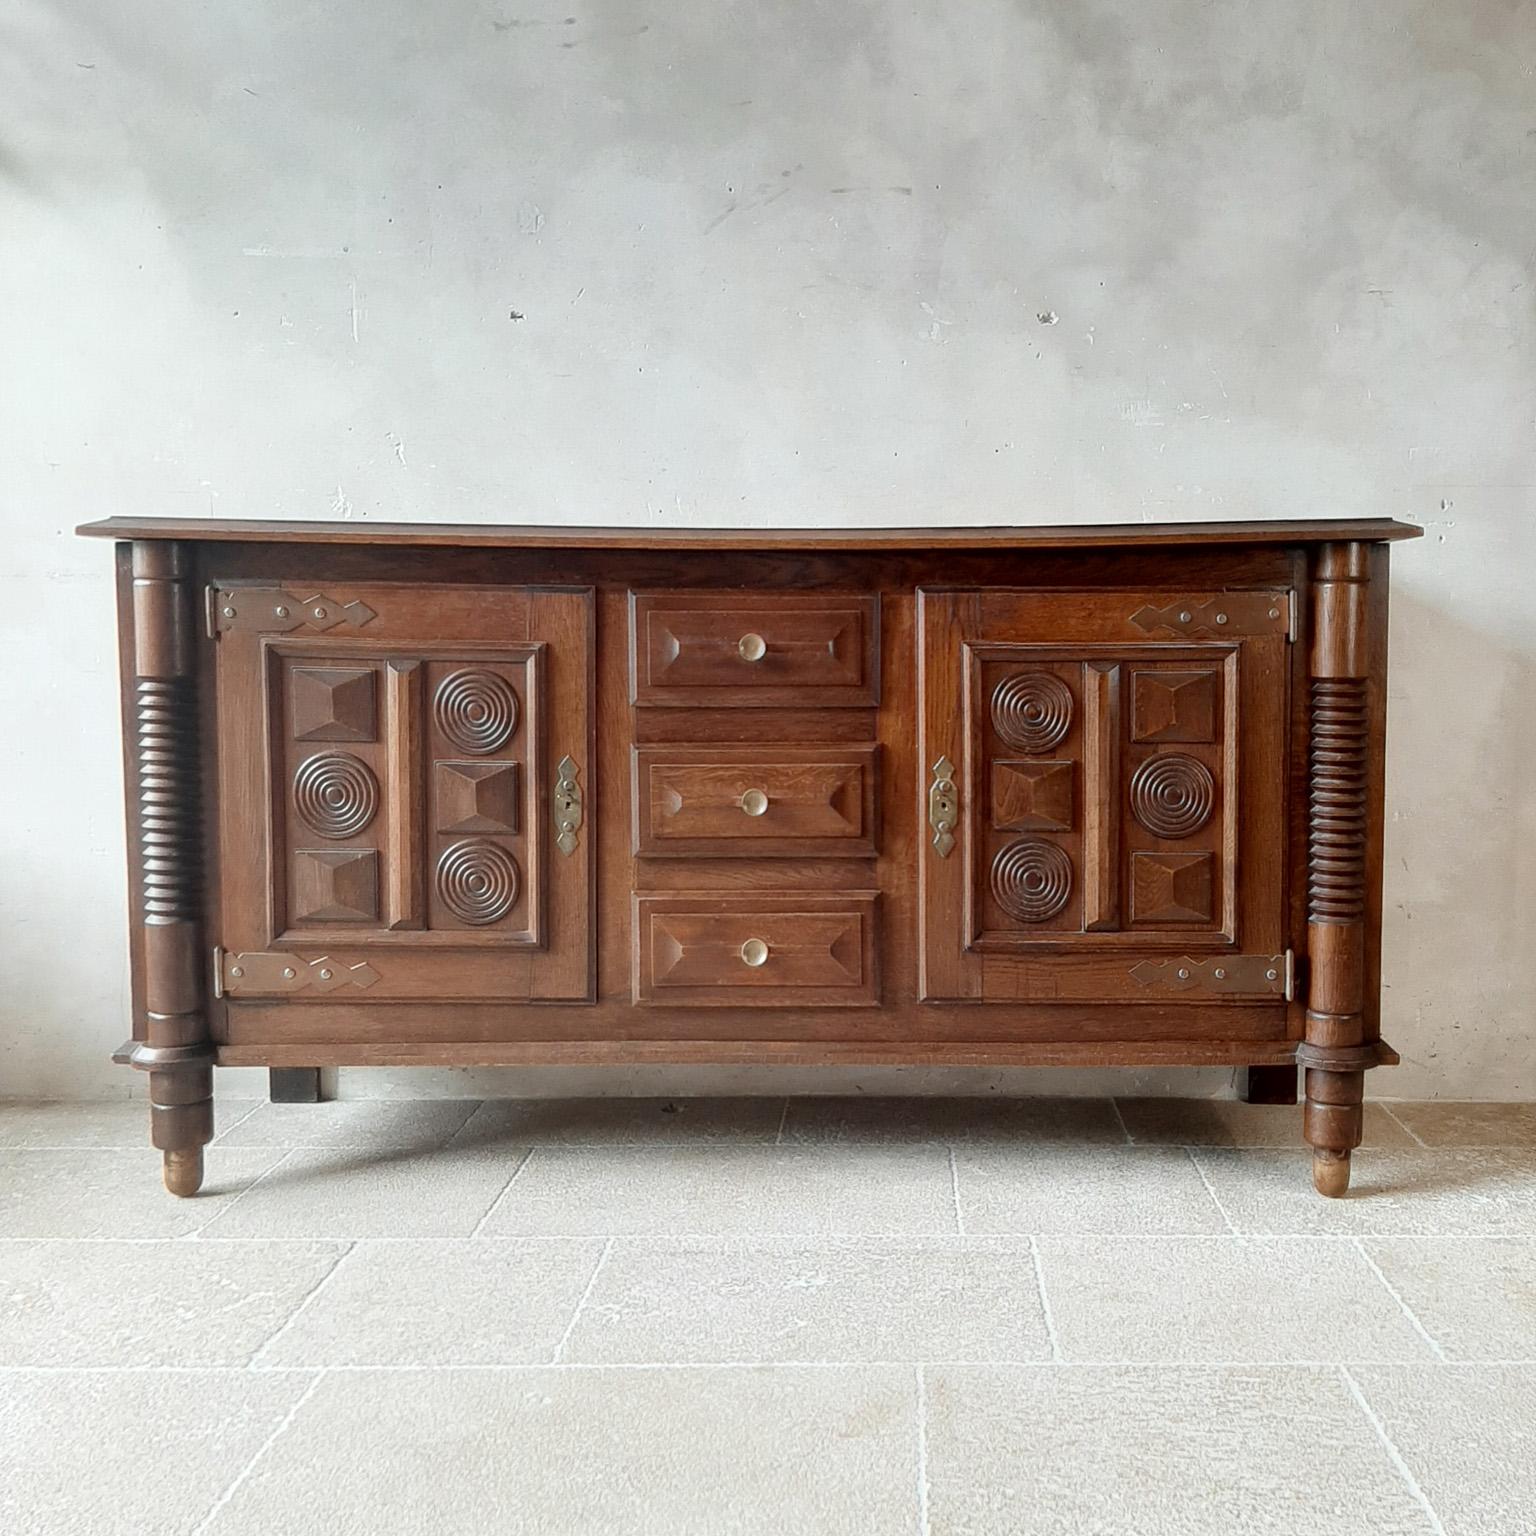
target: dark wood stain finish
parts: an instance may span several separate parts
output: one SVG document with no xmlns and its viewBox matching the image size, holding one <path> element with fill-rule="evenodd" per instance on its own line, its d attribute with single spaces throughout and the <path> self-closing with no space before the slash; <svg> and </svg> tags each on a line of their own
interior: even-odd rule
<svg viewBox="0 0 1536 1536">
<path fill-rule="evenodd" d="M 1284 1100 L 1300 1066 L 1318 1190 L 1342 1195 L 1360 1134 L 1364 1071 L 1396 1059 L 1380 1038 L 1378 1009 L 1388 544 L 1419 530 L 1384 520 L 1190 524 L 1116 528 L 663 531 L 107 519 L 80 531 L 118 539 L 134 985 L 132 1064 L 150 1073 L 152 1134 L 174 1193 L 195 1193 L 212 1127 L 212 1067 L 584 1063 L 1223 1065 L 1247 1067 L 1249 1098 Z"/>
</svg>

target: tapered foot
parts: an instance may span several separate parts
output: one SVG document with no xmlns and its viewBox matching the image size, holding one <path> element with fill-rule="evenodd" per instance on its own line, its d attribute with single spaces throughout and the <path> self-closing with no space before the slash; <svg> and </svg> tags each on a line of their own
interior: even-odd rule
<svg viewBox="0 0 1536 1536">
<path fill-rule="evenodd" d="M 1351 1156 L 1349 1152 L 1337 1152 L 1319 1149 L 1313 1149 L 1313 1182 L 1318 1193 L 1328 1198 L 1343 1198 L 1347 1192 L 1350 1180 Z"/>
<path fill-rule="evenodd" d="M 204 1156 L 202 1147 L 189 1150 L 163 1152 L 163 1178 L 166 1189 L 174 1195 L 185 1198 L 196 1195 L 202 1185 L 204 1174 Z"/>
</svg>

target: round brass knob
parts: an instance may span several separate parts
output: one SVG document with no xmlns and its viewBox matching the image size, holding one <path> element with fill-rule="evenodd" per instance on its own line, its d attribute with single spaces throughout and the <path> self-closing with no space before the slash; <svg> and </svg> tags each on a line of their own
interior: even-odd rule
<svg viewBox="0 0 1536 1536">
<path fill-rule="evenodd" d="M 761 817 L 768 810 L 769 800 L 765 792 L 757 788 L 751 788 L 744 792 L 739 802 L 742 809 L 747 815 L 754 817 Z"/>
<path fill-rule="evenodd" d="M 767 646 L 765 639 L 759 633 L 749 632 L 740 638 L 737 649 L 742 659 L 749 662 L 759 662 L 766 654 Z"/>
<path fill-rule="evenodd" d="M 765 964 L 769 956 L 769 948 L 766 942 L 757 938 L 750 938 L 742 945 L 740 952 L 743 962 L 750 967 L 757 968 Z"/>
</svg>

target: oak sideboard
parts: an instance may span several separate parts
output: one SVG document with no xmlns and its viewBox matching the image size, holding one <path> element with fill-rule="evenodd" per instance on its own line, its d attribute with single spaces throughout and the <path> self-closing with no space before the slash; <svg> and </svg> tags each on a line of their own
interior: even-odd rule
<svg viewBox="0 0 1536 1536">
<path fill-rule="evenodd" d="M 116 542 L 129 839 L 133 1038 L 118 1055 L 148 1074 L 151 1134 L 174 1194 L 200 1188 L 216 1066 L 615 1064 L 1221 1065 L 1247 1068 L 1254 1095 L 1295 1101 L 1299 1069 L 1317 1190 L 1342 1195 L 1361 1134 L 1364 1071 L 1395 1060 L 1378 1023 L 1389 544 L 1420 530 L 1384 519 L 1104 527 L 747 531 L 107 519 L 80 530 Z"/>
</svg>

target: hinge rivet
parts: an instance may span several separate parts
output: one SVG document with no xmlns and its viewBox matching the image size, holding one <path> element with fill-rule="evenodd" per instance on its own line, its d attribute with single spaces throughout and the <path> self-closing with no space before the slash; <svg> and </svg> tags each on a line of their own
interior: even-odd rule
<svg viewBox="0 0 1536 1536">
<path fill-rule="evenodd" d="M 314 617 L 318 619 L 323 619 L 326 615 L 326 610 L 322 607 L 318 607 L 313 610 Z"/>
<path fill-rule="evenodd" d="M 1179 616 L 1180 623 L 1189 623 L 1192 618 L 1192 614 L 1188 611 L 1182 611 Z"/>
<path fill-rule="evenodd" d="M 282 974 L 285 979 L 293 979 L 296 974 L 295 970 L 291 967 L 285 967 Z"/>
<path fill-rule="evenodd" d="M 1180 968 L 1177 973 L 1178 978 L 1182 980 L 1190 978 L 1190 971 L 1186 968 Z"/>
<path fill-rule="evenodd" d="M 332 977 L 332 971 L 329 969 L 321 969 L 319 973 L 319 979 L 324 980 L 330 980 Z"/>
<path fill-rule="evenodd" d="M 1227 974 L 1224 968 L 1218 968 L 1215 969 L 1214 974 L 1215 979 L 1220 980 L 1224 980 Z"/>
<path fill-rule="evenodd" d="M 225 606 L 222 610 L 223 617 L 232 618 L 237 615 L 235 608 L 231 606 Z"/>
<path fill-rule="evenodd" d="M 1219 625 L 1225 625 L 1228 621 L 1227 613 L 1221 612 L 1216 613 L 1216 623 Z"/>
<path fill-rule="evenodd" d="M 242 967 L 238 966 L 232 966 L 230 970 L 231 977 L 237 979 L 243 976 L 244 972 Z"/>
<path fill-rule="evenodd" d="M 1268 613 L 1268 616 L 1271 620 L 1280 618 L 1280 610 L 1277 608 L 1271 608 Z"/>
<path fill-rule="evenodd" d="M 1274 969 L 1268 969 L 1266 972 L 1266 979 L 1273 981 L 1278 979 L 1278 972 Z"/>
<path fill-rule="evenodd" d="M 285 605 L 277 605 L 274 610 L 275 616 L 279 618 L 286 618 L 290 612 Z"/>
</svg>

